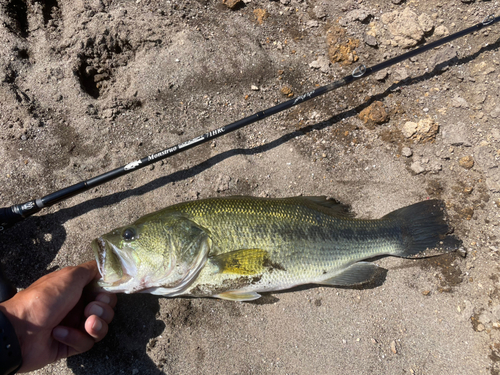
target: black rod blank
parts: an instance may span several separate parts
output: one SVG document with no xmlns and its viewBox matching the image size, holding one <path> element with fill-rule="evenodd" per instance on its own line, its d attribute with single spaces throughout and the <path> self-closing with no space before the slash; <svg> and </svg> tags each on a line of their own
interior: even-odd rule
<svg viewBox="0 0 500 375">
<path fill-rule="evenodd" d="M 425 45 L 368 68 L 362 65 L 355 69 L 352 74 L 341 79 L 297 97 L 252 115 L 189 140 L 143 158 L 90 179 L 65 188 L 40 198 L 29 201 L 23 204 L 14 205 L 10 207 L 0 208 L 0 232 L 46 207 L 50 206 L 102 184 L 127 174 L 161 160 L 204 143 L 268 117 L 348 84 L 434 48 L 498 22 L 500 18 L 490 15 L 481 22 L 471 27 Z"/>
</svg>

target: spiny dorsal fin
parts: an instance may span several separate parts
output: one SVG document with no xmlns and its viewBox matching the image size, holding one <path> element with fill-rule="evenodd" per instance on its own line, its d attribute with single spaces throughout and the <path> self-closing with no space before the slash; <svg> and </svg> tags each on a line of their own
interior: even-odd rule
<svg viewBox="0 0 500 375">
<path fill-rule="evenodd" d="M 241 250 L 237 250 L 222 254 L 211 258 L 211 262 L 219 268 L 219 272 L 229 274 L 236 274 L 246 276 L 260 274 L 264 271 L 266 266 L 269 262 L 268 252 L 261 249 L 243 249 Z"/>
</svg>

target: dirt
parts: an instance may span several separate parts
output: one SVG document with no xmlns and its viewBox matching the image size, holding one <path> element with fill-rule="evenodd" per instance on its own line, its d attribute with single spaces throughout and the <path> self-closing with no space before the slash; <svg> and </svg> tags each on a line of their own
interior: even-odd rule
<svg viewBox="0 0 500 375">
<path fill-rule="evenodd" d="M 351 206 L 359 218 L 378 218 L 398 208 L 429 198 L 444 199 L 455 234 L 463 240 L 467 257 L 449 256 L 427 260 L 381 259 L 376 262 L 387 270 L 383 280 L 368 288 L 306 287 L 287 292 L 269 294 L 252 304 L 210 299 L 169 299 L 146 295 L 120 295 L 115 320 L 106 339 L 87 352 L 34 372 L 38 374 L 182 374 L 187 373 L 360 374 L 500 374 L 500 288 L 499 281 L 500 167 L 500 87 L 499 24 L 495 24 L 257 123 L 54 205 L 1 234 L 0 250 L 3 267 L 16 286 L 24 288 L 47 272 L 93 259 L 90 240 L 150 212 L 185 200 L 234 195 L 273 197 L 327 195 Z M 122 0 L 67 1 L 7 0 L 0 2 L 0 201 L 2 207 L 35 199 L 192 138 L 351 74 L 360 63 L 370 66 L 483 21 L 488 14 L 500 14 L 496 1 L 322 1 Z M 374 104 L 387 115 L 364 123 L 359 113 L 370 114 Z"/>
</svg>

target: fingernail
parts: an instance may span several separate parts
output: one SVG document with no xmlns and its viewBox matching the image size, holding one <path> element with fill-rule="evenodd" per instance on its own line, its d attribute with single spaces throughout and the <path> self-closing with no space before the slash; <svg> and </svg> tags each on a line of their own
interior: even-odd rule
<svg viewBox="0 0 500 375">
<path fill-rule="evenodd" d="M 105 294 L 99 294 L 96 299 L 98 301 L 108 304 L 110 304 L 111 300 L 109 295 Z"/>
<path fill-rule="evenodd" d="M 53 331 L 53 336 L 57 339 L 61 340 L 66 338 L 68 336 L 69 332 L 66 328 L 58 326 L 59 327 L 55 327 Z"/>
<path fill-rule="evenodd" d="M 102 324 L 100 320 L 99 319 L 95 319 L 94 323 L 92 327 L 92 329 L 96 331 L 100 331 L 102 327 Z"/>
<path fill-rule="evenodd" d="M 89 310 L 89 314 L 91 315 L 95 315 L 100 317 L 103 313 L 103 308 L 101 306 L 94 304 L 94 306 L 93 304 Z"/>
</svg>

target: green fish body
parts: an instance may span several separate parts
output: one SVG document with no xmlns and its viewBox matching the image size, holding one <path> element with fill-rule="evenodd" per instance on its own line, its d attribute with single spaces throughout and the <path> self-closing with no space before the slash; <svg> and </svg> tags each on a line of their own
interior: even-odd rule
<svg viewBox="0 0 500 375">
<path fill-rule="evenodd" d="M 410 258 L 430 256 L 456 250 L 461 241 L 450 235 L 442 202 L 433 200 L 424 201 L 395 211 L 377 220 L 354 219 L 340 203 L 320 197 L 302 197 L 275 199 L 247 197 L 209 198 L 208 199 L 178 204 L 145 216 L 130 225 L 115 230 L 94 240 L 93 244 L 102 278 L 100 285 L 108 291 L 123 292 L 147 292 L 171 297 L 183 295 L 197 297 L 213 297 L 241 301 L 258 299 L 261 293 L 285 289 L 304 284 L 318 284 L 344 286 L 361 284 L 371 281 L 381 269 L 365 259 L 388 255 Z"/>
</svg>

